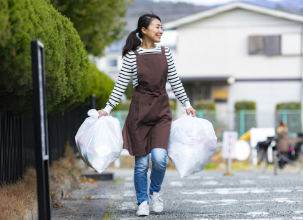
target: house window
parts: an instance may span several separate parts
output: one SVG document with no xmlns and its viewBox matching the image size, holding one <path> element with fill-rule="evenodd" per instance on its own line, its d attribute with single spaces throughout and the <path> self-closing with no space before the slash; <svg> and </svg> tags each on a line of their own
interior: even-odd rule
<svg viewBox="0 0 303 220">
<path fill-rule="evenodd" d="M 109 59 L 108 62 L 109 66 L 112 67 L 117 67 L 118 65 L 117 59 Z"/>
<path fill-rule="evenodd" d="M 194 103 L 196 101 L 205 100 L 209 100 L 212 98 L 211 95 L 211 87 L 206 85 L 200 84 L 202 85 L 196 85 L 193 83 L 189 83 L 184 85 L 184 88 L 187 95 L 190 100 L 190 102 Z"/>
<path fill-rule="evenodd" d="M 249 54 L 251 55 L 258 54 L 264 54 L 268 56 L 279 55 L 281 54 L 281 36 L 279 35 L 272 35 L 268 36 L 249 36 L 248 43 Z"/>
<path fill-rule="evenodd" d="M 278 35 L 256 36 L 249 36 L 248 41 L 248 51 L 250 55 L 261 54 L 267 55 L 268 56 L 283 55 L 287 56 L 288 55 L 293 55 L 298 56 L 302 54 L 301 49 L 302 42 L 302 38 L 301 33 L 283 33 L 285 34 Z"/>
</svg>

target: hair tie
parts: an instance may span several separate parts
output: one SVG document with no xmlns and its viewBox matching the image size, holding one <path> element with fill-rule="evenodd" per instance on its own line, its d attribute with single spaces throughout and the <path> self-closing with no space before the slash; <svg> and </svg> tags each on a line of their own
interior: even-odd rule
<svg viewBox="0 0 303 220">
<path fill-rule="evenodd" d="M 136 29 L 135 32 L 138 33 L 139 33 L 139 29 Z"/>
</svg>

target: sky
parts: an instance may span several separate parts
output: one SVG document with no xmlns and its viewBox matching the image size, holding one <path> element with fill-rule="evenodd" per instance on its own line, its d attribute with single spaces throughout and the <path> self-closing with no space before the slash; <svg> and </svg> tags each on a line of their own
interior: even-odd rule
<svg viewBox="0 0 303 220">
<path fill-rule="evenodd" d="M 223 4 L 231 2 L 237 1 L 239 0 L 166 0 L 164 1 L 179 2 L 193 3 L 199 5 L 205 5 L 210 6 L 212 5 Z M 284 0 L 268 0 L 266 1 L 273 2 L 280 2 Z M 248 1 L 254 2 L 256 0 L 245 0 Z M 162 1 L 164 0 L 154 0 L 158 2 Z"/>
</svg>

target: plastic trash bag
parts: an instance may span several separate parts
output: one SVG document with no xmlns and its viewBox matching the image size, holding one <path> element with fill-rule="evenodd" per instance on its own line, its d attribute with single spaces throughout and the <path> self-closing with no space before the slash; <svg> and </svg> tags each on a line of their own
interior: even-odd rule
<svg viewBox="0 0 303 220">
<path fill-rule="evenodd" d="M 168 155 L 170 159 L 176 168 L 181 178 L 183 178 L 189 175 L 199 172 L 205 168 L 208 162 L 215 152 L 217 140 L 214 129 L 211 123 L 207 120 L 191 116 L 186 114 L 184 106 L 180 109 L 185 112 L 183 116 L 172 123 L 170 134 L 168 149 Z"/>
<path fill-rule="evenodd" d="M 94 169 L 99 173 L 103 172 L 112 162 L 119 158 L 122 150 L 123 142 L 122 134 L 120 125 L 119 120 L 111 116 L 103 116 L 98 119 L 98 112 L 94 109 L 90 109 L 87 114 L 91 117 L 86 118 L 82 125 L 80 127 L 75 137 L 76 144 L 80 155 L 84 162 L 89 166 Z"/>
</svg>

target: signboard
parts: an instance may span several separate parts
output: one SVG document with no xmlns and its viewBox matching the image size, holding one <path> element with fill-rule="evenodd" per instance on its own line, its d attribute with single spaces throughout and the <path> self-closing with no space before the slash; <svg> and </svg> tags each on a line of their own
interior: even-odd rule
<svg viewBox="0 0 303 220">
<path fill-rule="evenodd" d="M 235 147 L 238 137 L 238 133 L 234 131 L 227 131 L 223 132 L 223 154 L 223 158 L 228 159 L 232 159 L 236 157 L 235 152 Z"/>
</svg>

